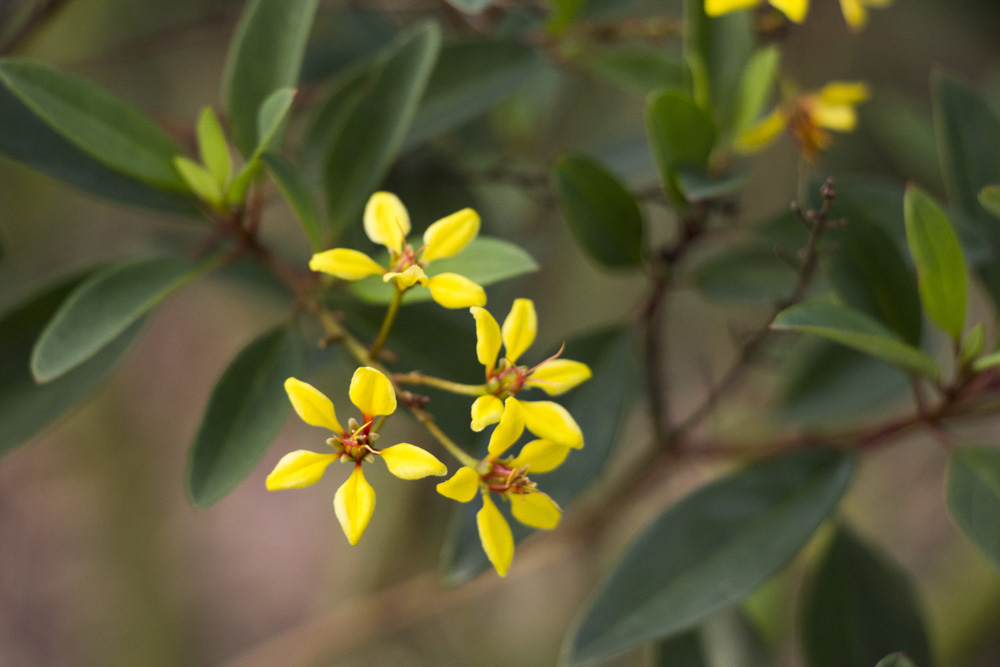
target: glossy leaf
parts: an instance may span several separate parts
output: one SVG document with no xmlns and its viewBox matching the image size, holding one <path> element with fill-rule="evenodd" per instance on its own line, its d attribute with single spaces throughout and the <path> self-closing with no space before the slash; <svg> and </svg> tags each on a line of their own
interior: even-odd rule
<svg viewBox="0 0 1000 667">
<path fill-rule="evenodd" d="M 666 90 L 649 96 L 646 107 L 646 129 L 654 159 L 662 179 L 667 171 L 682 166 L 706 166 L 717 137 L 715 126 L 710 117 L 686 94 L 673 90 Z"/>
<path fill-rule="evenodd" d="M 652 663 L 654 667 L 708 667 L 709 663 L 705 655 L 702 644 L 701 633 L 696 630 L 692 630 L 658 643 L 654 646 Z"/>
<path fill-rule="evenodd" d="M 601 49 L 593 53 L 588 51 L 581 55 L 583 65 L 594 76 L 625 89 L 645 95 L 662 88 L 682 89 L 689 74 L 686 66 L 680 58 L 663 48 L 649 46 L 628 44 Z"/>
<path fill-rule="evenodd" d="M 531 256 L 517 245 L 500 239 L 479 236 L 458 254 L 452 257 L 435 260 L 428 265 L 426 272 L 428 276 L 451 272 L 460 274 L 481 285 L 485 286 L 538 270 L 538 265 Z M 381 276 L 371 276 L 351 284 L 351 292 L 368 303 L 386 304 L 391 301 L 394 290 L 393 284 L 384 282 Z M 403 303 L 414 303 L 431 299 L 429 290 L 419 287 L 407 291 Z M 387 265 L 387 259 L 381 258 L 377 259 L 383 266 Z"/>
<path fill-rule="evenodd" d="M 805 595 L 801 624 L 802 643 L 809 667 L 871 667 L 889 652 L 903 651 L 921 665 L 932 667 L 931 654 L 916 595 L 908 575 L 883 555 L 875 551 L 842 526 L 837 532 Z"/>
<path fill-rule="evenodd" d="M 683 52 L 691 73 L 694 98 L 702 109 L 708 110 L 721 134 L 727 137 L 733 124 L 733 118 L 738 106 L 745 66 L 751 57 L 755 43 L 751 12 L 734 12 L 718 17 L 708 17 L 704 10 L 704 0 L 684 0 L 684 29 Z"/>
<path fill-rule="evenodd" d="M 796 331 L 813 334 L 847 346 L 913 372 L 933 378 L 938 377 L 939 371 L 933 359 L 919 349 L 906 343 L 877 321 L 858 311 L 827 301 L 812 301 L 788 308 L 780 313 L 771 325 L 772 329 Z"/>
<path fill-rule="evenodd" d="M 336 136 L 331 138 L 323 158 L 323 180 L 330 222 L 335 232 L 339 233 L 349 225 L 360 223 L 363 208 L 370 194 L 378 188 L 401 147 L 414 118 L 440 47 L 440 31 L 432 24 L 425 24 L 400 35 L 383 53 L 385 61 L 373 83 L 356 98 L 356 102 L 340 125 Z"/>
<path fill-rule="evenodd" d="M 558 158 L 553 167 L 552 180 L 561 209 L 579 246 L 599 263 L 609 267 L 628 267 L 640 265 L 642 257 L 643 229 L 642 215 L 635 199 L 614 176 L 595 160 L 583 154 L 570 154 Z"/>
<path fill-rule="evenodd" d="M 258 113 L 265 100 L 278 88 L 296 88 L 309 33 L 313 22 L 318 0 L 251 0 L 246 8 L 232 40 L 227 58 L 223 95 L 228 113 L 233 141 L 244 156 L 249 157 L 255 150 L 261 139 L 258 128 Z"/>
<path fill-rule="evenodd" d="M 833 512 L 851 480 L 855 466 L 853 458 L 825 451 L 809 451 L 760 463 L 705 486 L 665 511 L 644 530 L 604 582 L 569 643 L 565 656 L 570 664 L 590 664 L 654 639 L 670 637 L 691 628 L 713 614 L 735 604 L 780 569 L 798 552 L 825 518 Z"/>
<path fill-rule="evenodd" d="M 732 247 L 708 258 L 698 265 L 694 272 L 695 283 L 700 293 L 711 300 L 727 303 L 743 304 L 754 303 L 774 303 L 792 293 L 797 281 L 796 271 L 772 250 L 761 247 Z"/>
<path fill-rule="evenodd" d="M 62 281 L 41 291 L 0 314 L 0 438 L 0 455 L 5 454 L 64 414 L 97 387 L 113 368 L 140 330 L 141 322 L 135 323 L 83 364 L 50 383 L 40 384 L 33 379 L 30 369 L 31 351 L 41 332 L 69 295 L 85 280 L 87 276 L 77 276 Z"/>
<path fill-rule="evenodd" d="M 31 371 L 39 382 L 50 382 L 88 360 L 114 341 L 134 323 L 145 315 L 170 293 L 199 275 L 204 268 L 178 257 L 167 256 L 114 265 L 94 274 L 81 284 L 61 305 L 36 342 L 31 358 Z"/>
<path fill-rule="evenodd" d="M 82 150 L 109 167 L 126 175 L 162 188 L 182 191 L 187 188 L 174 167 L 173 158 L 181 152 L 174 142 L 150 119 L 123 101 L 86 80 L 38 63 L 14 59 L 3 59 L 0 63 L 0 81 L 40 118 L 53 129 Z"/>
<path fill-rule="evenodd" d="M 257 113 L 257 144 L 253 156 L 258 157 L 266 151 L 272 148 L 280 129 L 284 122 L 289 112 L 296 93 L 293 88 L 279 88 L 266 97 Z"/>
<path fill-rule="evenodd" d="M 323 236 L 323 223 L 308 185 L 296 166 L 281 156 L 272 153 L 261 156 L 267 166 L 279 190 L 294 212 L 314 251 L 320 251 L 325 247 Z"/>
<path fill-rule="evenodd" d="M 932 198 L 917 187 L 912 186 L 907 189 L 904 204 L 907 238 L 911 255 L 917 267 L 919 293 L 923 307 L 929 318 L 957 341 L 961 338 L 965 316 L 967 296 L 965 265 L 960 245 L 948 218 Z"/>
<path fill-rule="evenodd" d="M 978 198 L 980 203 L 983 208 L 995 217 L 1000 218 L 1000 185 L 992 185 L 983 188 L 980 192 Z"/>
<path fill-rule="evenodd" d="M 377 80 L 385 59 L 381 54 L 364 60 L 336 76 L 329 84 L 330 90 L 327 96 L 317 107 L 307 126 L 302 144 L 302 162 L 310 181 L 318 180 L 324 158 L 329 154 L 331 147 L 338 139 L 352 113 Z"/>
<path fill-rule="evenodd" d="M 750 128 L 763 113 L 773 91 L 780 64 L 780 50 L 774 45 L 757 50 L 748 62 L 741 78 L 740 93 L 734 119 L 734 132 L 738 134 Z"/>
<path fill-rule="evenodd" d="M 946 486 L 946 499 L 952 518 L 965 535 L 979 550 L 996 570 L 1000 573 L 1000 531 L 996 530 L 1000 522 L 1000 449 L 981 447 L 964 447 L 953 450 L 949 462 Z"/>
<path fill-rule="evenodd" d="M 254 469 L 270 444 L 277 436 L 291 408 L 284 387 L 284 380 L 299 374 L 301 349 L 295 333 L 289 326 L 281 326 L 258 337 L 240 352 L 227 368 L 213 391 L 190 452 L 186 482 L 190 499 L 196 507 L 206 507 L 225 496 Z"/>
</svg>

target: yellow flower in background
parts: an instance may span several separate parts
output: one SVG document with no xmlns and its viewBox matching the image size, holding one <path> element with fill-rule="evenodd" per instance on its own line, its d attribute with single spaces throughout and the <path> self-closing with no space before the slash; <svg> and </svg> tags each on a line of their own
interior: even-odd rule
<svg viewBox="0 0 1000 667">
<path fill-rule="evenodd" d="M 285 455 L 266 479 L 267 490 L 302 488 L 311 486 L 320 480 L 328 466 L 336 460 L 353 464 L 354 468 L 349 478 L 337 491 L 334 500 L 335 513 L 351 545 L 357 544 L 371 519 L 375 505 L 375 492 L 362 473 L 362 462 L 381 458 L 394 476 L 409 480 L 448 474 L 445 465 L 430 453 L 411 444 L 402 443 L 383 449 L 374 446 L 379 434 L 372 429 L 375 417 L 393 414 L 396 408 L 396 397 L 390 381 L 380 372 L 369 367 L 361 367 L 354 372 L 349 391 L 350 400 L 362 412 L 362 424 L 351 418 L 346 429 L 338 421 L 333 403 L 316 388 L 295 378 L 287 378 L 284 387 L 297 414 L 308 424 L 330 430 L 334 435 L 326 441 L 335 449 L 334 453 L 321 454 L 305 450 L 298 450 Z"/>
<path fill-rule="evenodd" d="M 528 475 L 548 472 L 558 467 L 565 459 L 569 449 L 544 440 L 535 440 L 526 444 L 516 457 L 501 458 L 520 437 L 524 430 L 526 417 L 522 403 L 508 396 L 498 424 L 490 437 L 487 456 L 475 466 L 463 466 L 448 480 L 437 485 L 440 494 L 462 503 L 470 502 L 479 491 L 484 505 L 477 514 L 477 527 L 484 551 L 500 576 L 505 576 L 510 568 L 514 552 L 514 542 L 509 524 L 492 499 L 494 493 L 510 503 L 511 512 L 518 521 L 530 527 L 545 530 L 555 529 L 561 518 L 561 509 L 549 496 L 538 490 L 536 484 L 529 479 Z"/>
<path fill-rule="evenodd" d="M 856 31 L 864 28 L 868 20 L 868 9 L 885 7 L 891 4 L 892 0 L 840 0 L 841 8 L 846 21 L 850 28 Z M 763 0 L 705 0 L 705 12 L 710 16 L 718 16 L 734 11 L 749 9 L 763 4 Z M 809 6 L 809 0 L 766 0 L 769 4 L 787 16 L 789 20 L 798 23 L 803 22 L 808 14 Z"/>
<path fill-rule="evenodd" d="M 487 393 L 477 398 L 471 407 L 472 429 L 477 432 L 498 421 L 505 410 L 505 398 L 516 396 L 523 388 L 538 388 L 551 395 L 558 395 L 570 390 L 591 377 L 591 370 L 585 363 L 559 358 L 559 353 L 533 367 L 519 366 L 516 362 L 535 340 L 537 332 L 537 314 L 531 299 L 516 299 L 501 328 L 489 312 L 479 306 L 470 309 L 476 321 L 477 341 L 477 357 L 485 369 Z M 579 448 L 583 446 L 583 437 L 579 426 L 564 407 L 552 401 L 520 401 L 523 417 L 528 430 L 541 438 L 567 448 Z M 499 360 L 501 345 L 506 353 Z"/>
<path fill-rule="evenodd" d="M 856 106 L 866 101 L 870 96 L 868 86 L 861 82 L 833 82 L 816 92 L 794 95 L 780 104 L 775 110 L 738 138 L 736 148 L 739 152 L 750 153 L 762 150 L 770 145 L 784 129 L 788 130 L 797 142 L 804 157 L 810 162 L 815 162 L 820 152 L 827 149 L 832 144 L 832 138 L 828 130 L 851 133 L 857 126 Z"/>
<path fill-rule="evenodd" d="M 370 198 L 364 211 L 364 229 L 370 240 L 387 248 L 390 253 L 389 265 L 385 268 L 363 252 L 344 248 L 336 248 L 316 254 L 310 260 L 309 268 L 351 281 L 358 280 L 371 275 L 382 275 L 384 282 L 392 281 L 399 290 L 406 290 L 416 286 L 426 287 L 435 301 L 446 308 L 459 308 L 485 305 L 487 296 L 481 286 L 458 273 L 442 273 L 428 278 L 425 268 L 434 260 L 455 256 L 479 234 L 480 216 L 471 208 L 463 209 L 431 224 L 423 235 L 423 246 L 415 250 L 405 240 L 411 229 L 408 211 L 396 195 L 388 192 L 376 192 Z"/>
</svg>

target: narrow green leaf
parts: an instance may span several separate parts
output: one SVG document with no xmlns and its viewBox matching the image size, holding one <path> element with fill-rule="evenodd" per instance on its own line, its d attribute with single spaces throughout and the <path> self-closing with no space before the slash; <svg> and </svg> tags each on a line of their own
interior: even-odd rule
<svg viewBox="0 0 1000 667">
<path fill-rule="evenodd" d="M 978 200 L 983 208 L 995 217 L 1000 218 L 1000 185 L 991 185 L 983 188 L 979 193 Z"/>
<path fill-rule="evenodd" d="M 293 88 L 280 88 L 271 93 L 262 103 L 257 115 L 257 138 L 258 142 L 254 152 L 253 157 L 257 158 L 264 152 L 270 149 L 290 109 L 296 93 Z"/>
<path fill-rule="evenodd" d="M 0 455 L 5 454 L 62 415 L 95 389 L 108 374 L 137 335 L 141 327 L 141 322 L 135 323 L 87 361 L 59 378 L 47 384 L 38 384 L 32 376 L 30 366 L 31 351 L 40 334 L 68 296 L 85 280 L 86 274 L 63 280 L 26 299 L 0 315 L 0 439 Z"/>
<path fill-rule="evenodd" d="M 885 657 L 878 662 L 874 667 L 917 667 L 913 661 L 908 658 L 904 653 L 894 653 Z"/>
<path fill-rule="evenodd" d="M 930 196 L 915 186 L 909 186 L 904 201 L 905 220 L 908 244 L 917 269 L 919 294 L 925 311 L 930 318 L 957 342 L 961 337 L 965 317 L 967 296 L 965 265 L 961 247 L 947 216 Z"/>
<path fill-rule="evenodd" d="M 748 62 L 742 74 L 739 97 L 733 123 L 734 133 L 739 134 L 750 128 L 762 114 L 773 91 L 780 64 L 780 50 L 775 46 L 769 46 L 757 50 Z"/>
<path fill-rule="evenodd" d="M 963 368 L 967 366 L 982 353 L 986 340 L 986 335 L 984 323 L 979 323 L 969 330 L 963 338 L 961 343 L 957 362 L 959 366 Z"/>
<path fill-rule="evenodd" d="M 732 247 L 708 258 L 698 265 L 694 272 L 695 283 L 700 293 L 711 300 L 727 303 L 745 304 L 760 303 L 774 303 L 792 293 L 797 281 L 796 271 L 771 249 L 751 246 L 747 247 Z"/>
<path fill-rule="evenodd" d="M 654 639 L 668 638 L 695 626 L 713 614 L 734 605 L 785 565 L 804 545 L 823 520 L 833 512 L 850 482 L 855 466 L 853 458 L 831 452 L 811 451 L 762 462 L 708 485 L 673 506 L 646 528 L 604 582 L 569 642 L 566 657 L 571 665 L 591 664 Z"/>
<path fill-rule="evenodd" d="M 322 220 L 313 198 L 305 181 L 295 165 L 279 155 L 271 153 L 266 153 L 261 157 L 269 169 L 279 190 L 294 212 L 312 246 L 313 250 L 318 252 L 324 248 Z"/>
<path fill-rule="evenodd" d="M 385 64 L 374 83 L 359 99 L 343 122 L 338 133 L 329 143 L 323 166 L 323 179 L 330 222 L 336 234 L 349 225 L 359 223 L 365 202 L 379 186 L 401 147 L 412 122 L 438 53 L 440 45 L 440 32 L 434 24 L 424 24 L 399 36 L 384 52 Z"/>
<path fill-rule="evenodd" d="M 706 658 L 702 645 L 701 633 L 695 629 L 657 643 L 654 648 L 653 667 L 708 667 L 709 663 Z"/>
<path fill-rule="evenodd" d="M 330 154 L 332 144 L 337 141 L 345 125 L 358 105 L 377 80 L 385 61 L 384 54 L 380 53 L 352 66 L 335 76 L 329 85 L 329 92 L 310 119 L 306 128 L 302 145 L 302 163 L 309 176 L 309 181 L 318 180 L 324 158 Z"/>
<path fill-rule="evenodd" d="M 214 111 L 210 106 L 205 106 L 200 113 L 196 128 L 197 140 L 199 152 L 202 161 L 218 185 L 220 191 L 227 186 L 232 174 L 232 161 L 226 136 Z"/>
<path fill-rule="evenodd" d="M 291 408 L 282 385 L 286 379 L 298 374 L 301 363 L 301 351 L 294 331 L 288 326 L 281 326 L 258 337 L 240 352 L 227 368 L 214 389 L 190 452 L 186 481 L 189 497 L 194 505 L 203 508 L 219 500 L 228 493 L 254 469 L 270 444 L 278 434 Z"/>
<path fill-rule="evenodd" d="M 47 325 L 35 345 L 31 359 L 31 371 L 39 382 L 49 382 L 85 362 L 114 341 L 135 322 L 152 309 L 171 292 L 198 276 L 205 268 L 182 258 L 168 256 L 114 265 L 93 275 L 84 282 L 67 298 Z"/>
<path fill-rule="evenodd" d="M 996 351 L 974 361 L 972 365 L 973 370 L 977 372 L 982 372 L 986 370 L 1000 366 L 1000 351 Z"/>
<path fill-rule="evenodd" d="M 178 156 L 174 158 L 176 168 L 192 192 L 200 199 L 215 205 L 220 204 L 223 200 L 223 194 L 215 177 L 203 166 L 183 156 Z"/>
<path fill-rule="evenodd" d="M 689 73 L 685 64 L 679 57 L 662 48 L 644 45 L 628 44 L 606 48 L 595 52 L 587 51 L 581 55 L 582 64 L 592 75 L 625 89 L 645 96 L 657 89 L 668 88 L 683 89 Z"/>
<path fill-rule="evenodd" d="M 426 272 L 429 277 L 448 272 L 458 273 L 483 286 L 487 286 L 501 281 L 538 270 L 538 265 L 530 255 L 518 246 L 505 240 L 480 236 L 472 241 L 463 251 L 452 257 L 435 260 L 428 265 Z M 380 276 L 371 276 L 351 284 L 351 292 L 364 301 L 374 304 L 388 304 L 391 300 L 395 289 L 392 285 L 384 282 Z M 429 289 L 418 286 L 406 291 L 403 304 L 425 301 L 431 299 Z M 376 259 L 384 266 L 389 262 L 381 257 Z"/>
<path fill-rule="evenodd" d="M 908 575 L 895 564 L 863 542 L 844 527 L 840 527 L 805 594 L 801 624 L 802 642 L 809 667 L 871 667 L 890 651 L 901 651 L 913 657 L 921 666 L 932 667 L 931 654 L 917 598 Z"/>
<path fill-rule="evenodd" d="M 568 154 L 557 159 L 553 167 L 552 180 L 561 209 L 580 247 L 599 263 L 609 267 L 633 267 L 642 264 L 643 219 L 635 199 L 614 176 L 595 160 L 583 154 Z"/>
<path fill-rule="evenodd" d="M 174 168 L 173 157 L 181 152 L 174 142 L 150 119 L 120 99 L 81 78 L 35 62 L 3 58 L 0 62 L 0 81 L 47 124 L 81 149 L 114 170 L 164 189 L 185 190 L 185 184 Z"/>
<path fill-rule="evenodd" d="M 987 559 L 996 570 L 1000 573 L 1000 531 L 996 530 L 1000 522 L 1000 449 L 981 447 L 964 447 L 953 450 L 949 462 L 946 485 L 946 499 L 952 518 L 965 535 Z"/>
<path fill-rule="evenodd" d="M 276 89 L 296 87 L 318 0 L 251 0 L 245 10 L 230 46 L 227 61 L 223 95 L 229 116 L 233 141 L 244 156 L 250 157 L 260 142 L 257 121 L 261 105 Z"/>
<path fill-rule="evenodd" d="M 797 305 L 782 311 L 771 325 L 772 329 L 797 331 L 816 335 L 847 346 L 913 372 L 937 379 L 939 371 L 933 359 L 925 353 L 901 340 L 892 332 L 865 314 L 835 303 L 826 301 L 813 301 Z"/>
</svg>

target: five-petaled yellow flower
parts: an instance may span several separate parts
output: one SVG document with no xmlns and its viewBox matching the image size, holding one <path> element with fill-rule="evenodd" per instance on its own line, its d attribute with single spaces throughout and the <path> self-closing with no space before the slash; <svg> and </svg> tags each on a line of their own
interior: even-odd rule
<svg viewBox="0 0 1000 667">
<path fill-rule="evenodd" d="M 760 151 L 770 145 L 786 127 L 797 142 L 804 157 L 814 163 L 820 152 L 828 148 L 833 141 L 828 131 L 851 132 L 857 127 L 857 115 L 855 107 L 869 98 L 869 91 L 866 84 L 859 82 L 835 82 L 827 85 L 819 91 L 795 95 L 779 104 L 777 108 L 737 139 L 736 149 L 745 153 Z"/>
<path fill-rule="evenodd" d="M 471 409 L 472 429 L 477 432 L 500 420 L 505 411 L 505 399 L 515 396 L 524 388 L 539 388 L 551 395 L 562 394 L 590 378 L 591 370 L 586 364 L 554 356 L 531 368 L 517 365 L 517 361 L 535 340 L 537 329 L 537 316 L 533 302 L 524 298 L 516 299 L 501 328 L 491 314 L 483 308 L 473 307 L 471 311 L 476 321 L 478 360 L 484 365 L 486 374 L 485 393 L 474 401 Z M 527 429 L 540 438 L 564 449 L 564 457 L 569 448 L 583 447 L 583 435 L 577 423 L 564 407 L 552 401 L 520 401 L 521 412 Z M 497 362 L 502 343 L 506 355 Z"/>
<path fill-rule="evenodd" d="M 841 8 L 846 21 L 850 28 L 857 31 L 865 27 L 868 20 L 868 9 L 885 7 L 891 4 L 892 0 L 840 0 Z M 764 0 L 705 0 L 705 11 L 710 16 L 717 16 L 730 12 L 754 7 L 762 4 Z M 809 0 L 766 0 L 769 4 L 783 13 L 792 21 L 799 23 L 804 21 L 809 9 Z"/>
<path fill-rule="evenodd" d="M 448 480 L 437 485 L 438 492 L 447 497 L 464 503 L 472 500 L 478 491 L 482 495 L 483 506 L 477 514 L 477 526 L 484 551 L 500 576 L 505 576 L 510 567 L 514 552 L 514 542 L 510 527 L 490 496 L 494 493 L 509 501 L 513 516 L 524 525 L 549 531 L 557 526 L 561 518 L 561 509 L 549 496 L 537 489 L 536 484 L 528 478 L 528 473 L 536 474 L 548 472 L 558 467 L 565 460 L 568 449 L 546 440 L 539 439 L 526 443 L 516 457 L 501 458 L 523 433 L 527 415 L 522 409 L 524 404 L 508 396 L 501 419 L 490 437 L 487 456 L 474 467 L 468 466 L 462 467 Z"/>
<path fill-rule="evenodd" d="M 305 450 L 298 450 L 285 455 L 266 479 L 268 490 L 303 488 L 316 483 L 323 475 L 327 467 L 337 459 L 353 464 L 354 468 L 348 480 L 337 490 L 334 501 L 336 515 L 351 545 L 357 544 L 371 519 L 375 505 L 375 491 L 362 475 L 362 462 L 382 458 L 393 475 L 406 480 L 419 479 L 430 475 L 441 476 L 447 474 L 446 466 L 430 453 L 411 444 L 402 443 L 381 450 L 373 446 L 379 435 L 372 428 L 375 417 L 392 414 L 396 408 L 396 398 L 391 383 L 381 372 L 369 367 L 361 367 L 354 372 L 349 391 L 350 400 L 362 411 L 363 422 L 359 424 L 351 417 L 347 430 L 338 422 L 333 403 L 325 395 L 311 385 L 294 378 L 287 378 L 285 388 L 296 413 L 308 424 L 329 429 L 335 435 L 326 441 L 337 451 L 331 454 L 321 454 Z"/>
<path fill-rule="evenodd" d="M 385 246 L 390 252 L 389 267 L 383 267 L 363 252 L 344 248 L 335 248 L 312 256 L 309 266 L 312 270 L 327 273 L 345 280 L 358 280 L 371 275 L 381 275 L 386 282 L 392 281 L 399 290 L 406 290 L 417 285 L 426 287 L 435 301 L 446 308 L 459 308 L 485 305 L 487 296 L 481 286 L 458 273 L 442 273 L 429 277 L 424 270 L 434 260 L 450 257 L 460 252 L 477 236 L 480 226 L 480 217 L 472 208 L 463 209 L 431 224 L 423 234 L 423 246 L 415 250 L 406 242 L 411 226 L 408 211 L 396 195 L 388 192 L 376 192 L 370 198 L 364 211 L 364 229 L 371 241 Z"/>
</svg>

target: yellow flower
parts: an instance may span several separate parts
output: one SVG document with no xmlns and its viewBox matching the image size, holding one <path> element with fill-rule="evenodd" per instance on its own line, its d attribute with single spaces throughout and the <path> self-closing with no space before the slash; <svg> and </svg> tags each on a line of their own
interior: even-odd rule
<svg viewBox="0 0 1000 667">
<path fill-rule="evenodd" d="M 333 403 L 316 388 L 295 378 L 287 378 L 285 389 L 296 412 L 306 424 L 329 429 L 334 435 L 326 441 L 335 449 L 334 453 L 322 454 L 304 450 L 298 450 L 285 455 L 266 479 L 267 490 L 303 488 L 318 482 L 328 466 L 336 460 L 353 464 L 354 468 L 349 478 L 337 491 L 334 500 L 335 513 L 351 545 L 357 544 L 369 523 L 375 507 L 375 492 L 362 473 L 362 462 L 381 458 L 393 475 L 406 480 L 419 479 L 430 475 L 442 476 L 448 473 L 445 465 L 427 451 L 408 443 L 402 443 L 383 449 L 374 446 L 379 434 L 373 429 L 374 418 L 392 414 L 396 408 L 396 398 L 391 383 L 381 372 L 369 367 L 361 367 L 354 372 L 349 391 L 350 400 L 362 412 L 362 424 L 351 418 L 346 429 L 338 421 Z"/>
<path fill-rule="evenodd" d="M 468 466 L 462 467 L 448 480 L 437 485 L 438 492 L 447 497 L 464 503 L 473 500 L 478 490 L 483 500 L 483 507 L 477 514 L 477 525 L 483 549 L 501 578 L 507 574 L 514 554 L 514 543 L 510 527 L 490 495 L 495 493 L 510 503 L 511 512 L 518 521 L 530 527 L 545 530 L 555 529 L 561 518 L 561 509 L 549 496 L 538 490 L 536 484 L 529 479 L 528 473 L 546 473 L 561 465 L 568 453 L 570 447 L 546 440 L 535 440 L 526 444 L 517 457 L 501 458 L 521 436 L 525 427 L 523 404 L 508 396 L 498 424 L 491 435 L 487 456 L 474 467 Z"/>
<path fill-rule="evenodd" d="M 551 395 L 559 395 L 573 388 L 591 377 L 591 369 L 581 362 L 558 358 L 561 352 L 533 367 L 518 366 L 517 361 L 535 340 L 537 329 L 537 316 L 533 302 L 528 299 L 516 299 L 501 328 L 491 314 L 483 308 L 475 307 L 470 309 L 476 321 L 477 339 L 477 358 L 485 366 L 486 393 L 475 400 L 471 409 L 472 429 L 477 432 L 498 421 L 504 411 L 504 400 L 518 394 L 523 388 L 539 388 Z M 583 446 L 583 436 L 577 423 L 563 406 L 551 401 L 522 401 L 521 405 L 525 423 L 529 431 L 543 439 L 556 442 L 568 447 L 578 448 Z M 498 361 L 501 345 L 505 348 L 505 356 Z"/>
<path fill-rule="evenodd" d="M 840 5 L 846 21 L 850 28 L 856 31 L 860 30 L 867 24 L 869 7 L 885 7 L 891 4 L 892 0 L 840 0 Z M 717 16 L 734 11 L 752 8 L 762 4 L 764 0 L 705 0 L 705 12 L 710 16 Z M 793 22 L 800 23 L 804 21 L 808 13 L 809 7 L 809 0 L 766 0 L 769 4 L 783 13 Z"/>
<path fill-rule="evenodd" d="M 310 259 L 310 268 L 349 281 L 359 280 L 370 275 L 382 275 L 384 282 L 393 281 L 398 289 L 405 290 L 415 286 L 427 287 L 435 301 L 447 308 L 459 308 L 485 305 L 487 296 L 481 286 L 461 275 L 454 273 L 442 273 L 429 277 L 424 270 L 434 260 L 450 257 L 460 252 L 477 236 L 480 226 L 480 217 L 472 208 L 463 209 L 431 224 L 423 235 L 423 246 L 415 250 L 405 240 L 411 229 L 408 211 L 396 195 L 388 192 L 376 192 L 370 198 L 364 211 L 364 229 L 371 241 L 385 246 L 390 252 L 389 267 L 383 267 L 363 252 L 344 248 L 337 248 L 316 254 Z"/>
<path fill-rule="evenodd" d="M 861 82 L 832 82 L 819 91 L 791 96 L 737 140 L 736 148 L 739 152 L 748 153 L 763 150 L 775 140 L 782 130 L 787 128 L 797 142 L 804 157 L 810 162 L 815 162 L 820 152 L 828 148 L 833 141 L 828 131 L 851 132 L 857 127 L 856 106 L 866 101 L 870 95 L 868 86 Z"/>
</svg>

